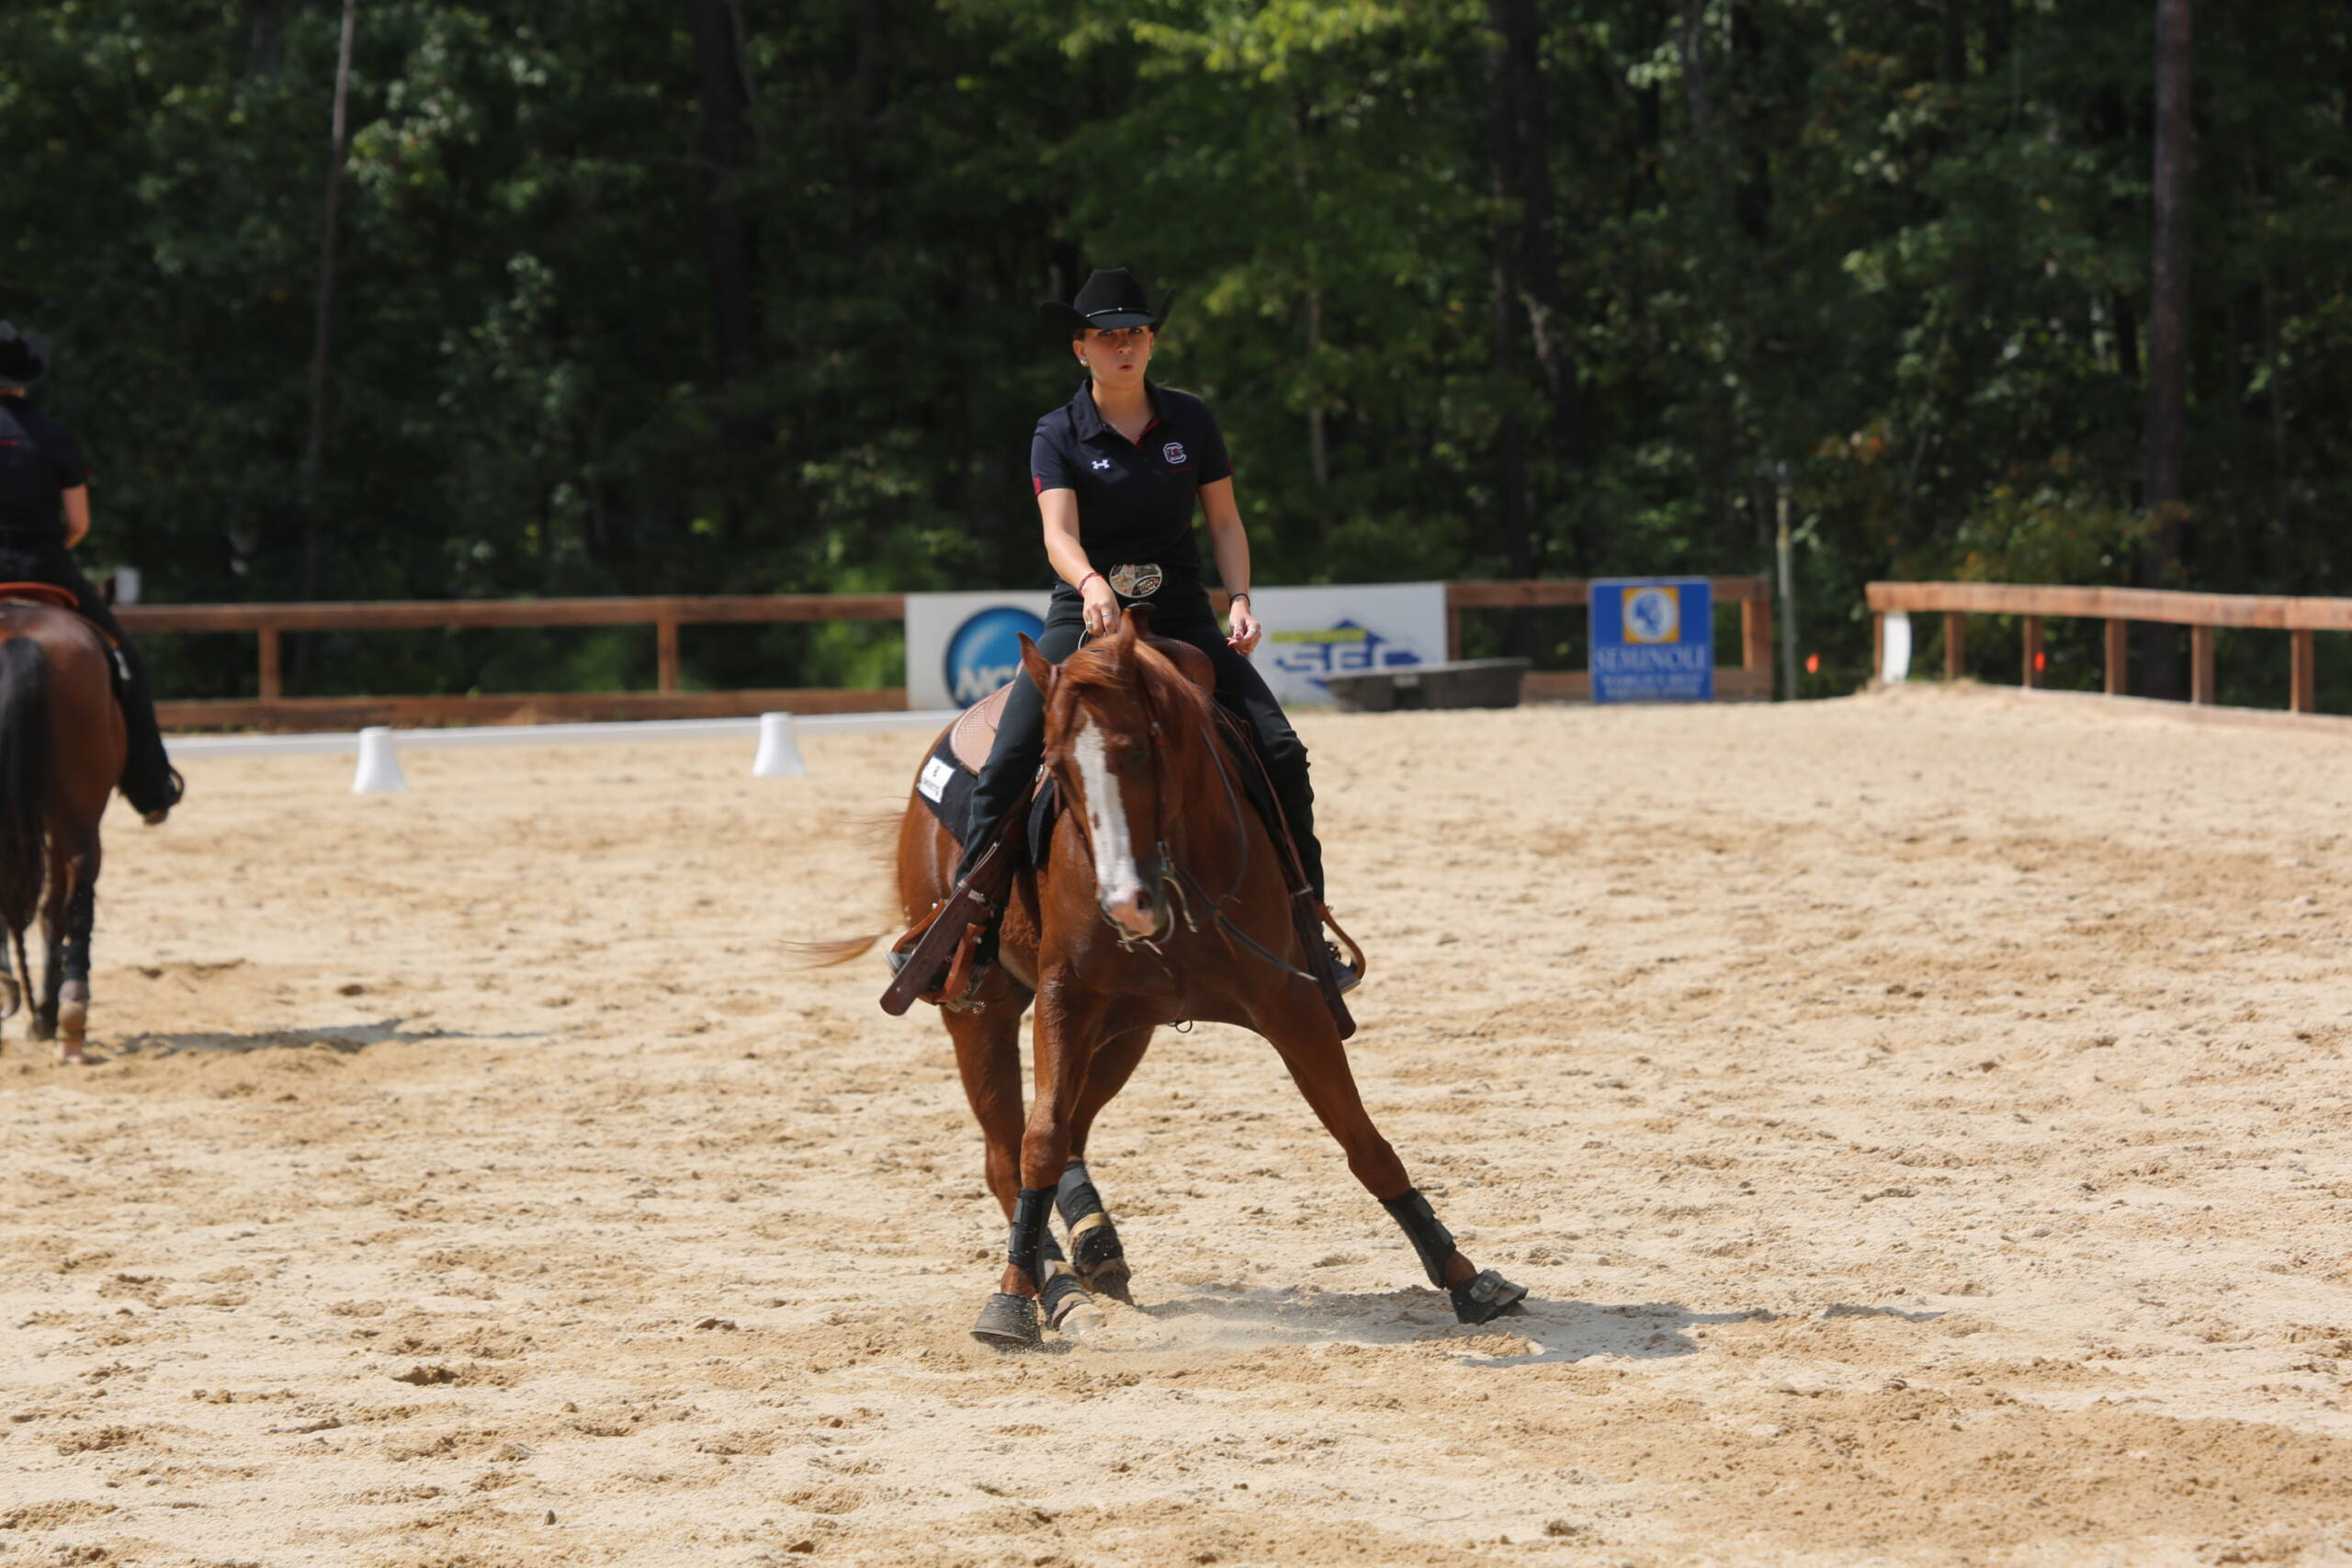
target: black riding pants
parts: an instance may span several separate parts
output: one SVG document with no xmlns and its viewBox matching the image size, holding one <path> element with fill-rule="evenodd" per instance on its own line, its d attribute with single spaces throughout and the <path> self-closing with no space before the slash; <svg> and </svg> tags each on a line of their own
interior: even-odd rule
<svg viewBox="0 0 2352 1568">
<path fill-rule="evenodd" d="M 1228 645 L 1202 589 L 1170 588 L 1156 604 L 1152 634 L 1190 644 L 1208 656 L 1215 669 L 1216 698 L 1250 728 L 1295 838 L 1306 875 L 1318 900 L 1325 890 L 1321 849 L 1315 831 L 1307 755 L 1275 696 L 1250 662 Z M 1016 677 L 990 753 L 971 795 L 958 881 L 1026 791 L 1043 761 L 1045 702 L 1026 673 Z M 1078 649 L 1083 638 L 1082 599 L 1064 587 L 1057 590 L 1038 645 L 1041 654 L 1057 665 Z"/>
<path fill-rule="evenodd" d="M 80 614 L 112 637 L 120 653 L 124 678 L 117 684 L 126 726 L 126 760 L 120 784 L 133 807 L 144 812 L 174 805 L 169 764 L 141 659 L 98 588 L 86 579 L 67 549 L 55 547 L 35 551 L 0 550 L 0 569 L 9 581 L 43 582 L 67 590 L 76 595 Z"/>
</svg>

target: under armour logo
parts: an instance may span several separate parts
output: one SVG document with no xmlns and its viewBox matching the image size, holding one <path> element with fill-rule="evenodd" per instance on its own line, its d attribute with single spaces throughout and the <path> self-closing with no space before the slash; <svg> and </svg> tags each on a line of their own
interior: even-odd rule
<svg viewBox="0 0 2352 1568">
<path fill-rule="evenodd" d="M 1109 470 L 1113 466 L 1112 460 L 1105 458 L 1092 459 L 1091 468 L 1096 471 Z"/>
</svg>

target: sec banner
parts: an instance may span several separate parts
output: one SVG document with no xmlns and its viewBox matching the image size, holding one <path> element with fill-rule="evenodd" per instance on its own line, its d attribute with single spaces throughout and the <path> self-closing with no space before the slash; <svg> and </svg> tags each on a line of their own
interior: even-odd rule
<svg viewBox="0 0 2352 1568">
<path fill-rule="evenodd" d="M 1594 580 L 1590 589 L 1591 694 L 1595 703 L 1712 701 L 1713 696 L 1713 593 L 1708 579 Z"/>
<path fill-rule="evenodd" d="M 1329 705 L 1328 676 L 1443 661 L 1446 656 L 1446 613 L 1442 582 L 1405 583 L 1254 589 L 1253 610 L 1266 631 L 1252 661 L 1285 706 Z"/>
</svg>

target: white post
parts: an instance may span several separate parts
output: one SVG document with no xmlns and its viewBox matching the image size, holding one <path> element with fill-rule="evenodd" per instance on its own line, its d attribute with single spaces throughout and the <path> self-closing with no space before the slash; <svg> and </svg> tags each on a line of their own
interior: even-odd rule
<svg viewBox="0 0 2352 1568">
<path fill-rule="evenodd" d="M 765 778 L 784 778 L 805 776 L 807 769 L 797 743 L 792 715 L 786 711 L 761 715 L 758 746 L 752 770 L 752 776 Z"/>
<path fill-rule="evenodd" d="M 1898 685 L 1907 681 L 1912 651 L 1911 625 L 1906 612 L 1894 611 L 1884 615 L 1882 667 L 1878 673 L 1880 680 L 1886 684 Z"/>
<path fill-rule="evenodd" d="M 393 732 L 387 727 L 370 727 L 360 729 L 358 762 L 352 788 L 354 794 L 402 792 L 408 788 L 393 743 Z"/>
</svg>

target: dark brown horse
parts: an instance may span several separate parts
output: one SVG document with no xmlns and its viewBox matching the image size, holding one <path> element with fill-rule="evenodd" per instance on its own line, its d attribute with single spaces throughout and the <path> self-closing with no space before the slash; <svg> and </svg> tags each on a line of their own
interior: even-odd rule
<svg viewBox="0 0 2352 1568">
<path fill-rule="evenodd" d="M 1053 667 L 1023 638 L 1023 668 L 1046 696 L 1046 763 L 1063 804 L 1042 869 L 1017 874 L 1001 922 L 998 962 L 944 1017 L 986 1146 L 986 1178 L 1012 1227 L 1007 1267 L 973 1333 L 982 1340 L 1014 1347 L 1039 1343 L 1038 1301 L 1056 1328 L 1077 1328 L 1092 1290 L 1127 1301 L 1127 1262 L 1083 1161 L 1092 1122 L 1134 1072 L 1158 1026 L 1194 1019 L 1245 1026 L 1273 1044 L 1315 1114 L 1343 1146 L 1351 1171 L 1408 1232 L 1432 1285 L 1448 1291 L 1461 1321 L 1480 1323 L 1516 1307 L 1524 1291 L 1463 1257 L 1361 1103 L 1336 1021 L 1291 917 L 1291 863 L 1240 785 L 1247 743 L 1208 690 L 1208 661 L 1193 649 L 1148 637 L 1148 613 L 1131 610 L 1116 632 Z M 946 897 L 958 847 L 922 800 L 910 796 L 899 839 L 899 892 L 910 922 Z M 1018 1029 L 1035 1000 L 1035 1099 L 1024 1113 Z M 1057 1207 L 1070 1235 L 1070 1269 L 1046 1224 L 1048 1205 Z"/>
<path fill-rule="evenodd" d="M 113 693 L 109 651 L 94 626 L 66 608 L 0 598 L 0 924 L 6 939 L 0 946 L 0 1016 L 13 1015 L 31 989 L 24 934 L 38 916 L 46 940 L 43 984 L 30 1026 L 34 1039 L 58 1040 L 61 1062 L 81 1061 L 90 1001 L 89 974 L 96 885 L 102 863 L 98 823 L 123 767 L 126 729 Z M 8 973 L 8 951 L 15 953 L 17 975 Z"/>
</svg>

